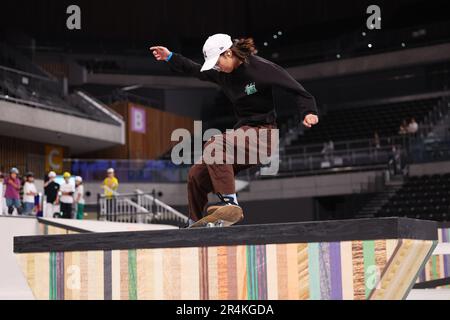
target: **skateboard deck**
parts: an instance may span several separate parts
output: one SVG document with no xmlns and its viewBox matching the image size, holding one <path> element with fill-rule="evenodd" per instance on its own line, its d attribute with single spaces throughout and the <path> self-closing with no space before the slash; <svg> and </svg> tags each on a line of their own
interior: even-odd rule
<svg viewBox="0 0 450 320">
<path fill-rule="evenodd" d="M 242 220 L 243 218 L 243 212 L 241 207 L 234 205 L 227 205 L 221 207 L 217 209 L 211 214 L 204 217 L 193 224 L 189 228 L 203 227 L 207 227 L 212 226 L 210 227 L 223 226 L 230 226 Z"/>
</svg>

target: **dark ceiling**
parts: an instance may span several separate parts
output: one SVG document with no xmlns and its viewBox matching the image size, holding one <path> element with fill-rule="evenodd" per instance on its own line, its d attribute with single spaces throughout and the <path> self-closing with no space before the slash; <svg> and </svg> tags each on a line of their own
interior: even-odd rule
<svg viewBox="0 0 450 320">
<path fill-rule="evenodd" d="M 157 42 L 185 48 L 198 47 L 208 35 L 219 32 L 230 33 L 233 37 L 250 35 L 260 42 L 270 38 L 273 33 L 279 31 L 284 32 L 285 37 L 283 41 L 302 42 L 332 38 L 348 31 L 364 27 L 367 16 L 366 9 L 369 4 L 377 4 L 381 7 L 383 28 L 399 28 L 436 20 L 448 19 L 448 12 L 443 9 L 448 0 L 403 0 L 377 1 L 355 0 L 291 0 L 287 1 L 279 0 L 200 0 L 140 1 L 136 0 L 118 1 L 91 0 L 87 1 L 68 0 L 36 0 L 32 1 L 10 0 L 1 2 L 0 32 L 1 38 L 8 39 L 13 34 L 23 33 L 36 39 L 37 45 L 51 45 L 78 46 L 101 45 L 134 48 Z M 81 7 L 82 31 L 69 31 L 65 26 L 67 16 L 66 9 L 69 4 L 76 4 Z"/>
</svg>

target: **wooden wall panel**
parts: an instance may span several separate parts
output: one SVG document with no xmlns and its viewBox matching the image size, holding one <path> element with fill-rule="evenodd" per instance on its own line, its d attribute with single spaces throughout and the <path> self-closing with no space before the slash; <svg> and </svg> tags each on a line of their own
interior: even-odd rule
<svg viewBox="0 0 450 320">
<path fill-rule="evenodd" d="M 158 157 L 170 149 L 176 142 L 171 142 L 170 140 L 172 132 L 176 129 L 181 128 L 188 129 L 191 133 L 193 130 L 193 119 L 188 117 L 181 116 L 155 109 L 146 107 L 136 104 L 130 104 L 128 113 L 130 114 L 130 108 L 134 106 L 146 109 L 146 132 L 145 134 L 134 132 L 128 126 L 128 132 L 129 154 L 130 159 L 153 159 Z"/>
<path fill-rule="evenodd" d="M 109 106 L 122 116 L 126 124 L 126 145 L 118 146 L 80 155 L 79 158 L 94 159 L 155 159 L 167 152 L 176 142 L 171 142 L 170 138 L 173 131 L 178 128 L 184 128 L 193 133 L 194 118 L 182 116 L 134 103 L 118 102 Z M 146 113 L 146 133 L 132 132 L 129 119 L 131 111 L 130 111 L 133 106 L 144 109 Z"/>
<path fill-rule="evenodd" d="M 0 136 L 0 170 L 7 173 L 11 167 L 17 167 L 22 175 L 31 170 L 39 179 L 45 175 L 45 143 L 41 143 L 37 142 L 24 140 L 11 137 Z M 69 149 L 64 146 L 64 157 L 68 157 L 69 153 Z"/>
</svg>

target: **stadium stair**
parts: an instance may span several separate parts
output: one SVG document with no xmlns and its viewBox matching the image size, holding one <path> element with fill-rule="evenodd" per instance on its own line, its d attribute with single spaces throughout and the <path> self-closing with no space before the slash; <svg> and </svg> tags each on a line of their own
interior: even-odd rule
<svg viewBox="0 0 450 320">
<path fill-rule="evenodd" d="M 403 181 L 402 177 L 395 177 L 397 179 L 386 182 L 384 190 L 380 192 L 375 194 L 362 208 L 355 216 L 357 218 L 368 218 L 375 217 L 376 215 L 386 203 L 388 203 L 391 198 L 397 193 L 397 191 L 401 189 L 403 185 Z"/>
</svg>

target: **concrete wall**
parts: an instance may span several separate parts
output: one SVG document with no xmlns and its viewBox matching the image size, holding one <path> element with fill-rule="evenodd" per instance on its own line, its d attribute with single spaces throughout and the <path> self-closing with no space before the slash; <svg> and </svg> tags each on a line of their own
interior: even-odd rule
<svg viewBox="0 0 450 320">
<path fill-rule="evenodd" d="M 120 126 L 109 124 L 38 108 L 8 102 L 2 100 L 0 103 L 0 134 L 33 141 L 44 141 L 49 144 L 61 145 L 70 147 L 73 152 L 84 152 L 114 145 L 125 143 L 123 132 L 124 128 Z"/>
<path fill-rule="evenodd" d="M 429 175 L 438 174 L 449 173 L 450 171 L 450 161 L 444 161 L 442 162 L 438 162 L 419 164 L 414 164 L 410 165 L 409 170 L 409 174 L 412 176 Z"/>
<path fill-rule="evenodd" d="M 185 183 L 119 183 L 119 187 L 118 192 L 123 194 L 128 193 L 134 193 L 137 188 L 145 192 L 151 192 L 154 188 L 157 192 L 161 191 L 163 195 L 160 200 L 170 205 L 187 205 L 187 188 Z M 90 191 L 92 195 L 85 198 L 87 204 L 97 204 L 97 193 L 103 193 L 103 189 L 100 188 L 102 182 L 98 182 L 89 182 L 84 184 L 85 188 L 85 192 Z"/>
<path fill-rule="evenodd" d="M 360 172 L 340 174 L 324 175 L 290 178 L 253 181 L 250 185 L 250 192 L 241 192 L 240 197 L 242 201 L 273 199 L 284 199 L 306 197 L 311 197 L 337 195 L 341 195 L 364 192 L 367 187 L 368 183 L 373 181 L 377 175 L 383 174 L 381 171 L 370 171 L 366 172 Z"/>
<path fill-rule="evenodd" d="M 34 299 L 31 290 L 26 282 L 24 275 L 23 275 L 13 252 L 13 236 L 35 235 L 39 234 L 38 224 L 36 219 L 32 218 L 25 218 L 2 216 L 0 214 L 0 300 L 13 300 L 17 299 L 22 300 Z"/>
<path fill-rule="evenodd" d="M 447 60 L 450 56 L 450 42 L 438 45 L 399 50 L 390 52 L 358 57 L 354 58 L 344 59 L 289 68 L 288 71 L 297 80 L 313 79 L 340 76 L 348 74 L 362 73 L 392 68 L 396 68 L 413 65 L 430 63 Z"/>
</svg>

